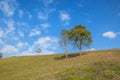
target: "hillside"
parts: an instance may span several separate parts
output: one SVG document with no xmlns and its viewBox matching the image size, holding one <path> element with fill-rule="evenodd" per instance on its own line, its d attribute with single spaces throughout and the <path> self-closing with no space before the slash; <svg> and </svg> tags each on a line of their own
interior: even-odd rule
<svg viewBox="0 0 120 80">
<path fill-rule="evenodd" d="M 78 53 L 74 53 L 74 55 L 70 55 L 70 57 L 69 59 L 65 59 L 63 55 L 63 54 L 54 55 L 42 56 L 30 56 L 18 57 L 14 57 L 2 59 L 0 59 L 0 80 L 120 80 L 120 50 L 105 50 L 103 51 L 92 51 L 84 52 L 85 55 L 79 56 L 78 57 Z"/>
</svg>

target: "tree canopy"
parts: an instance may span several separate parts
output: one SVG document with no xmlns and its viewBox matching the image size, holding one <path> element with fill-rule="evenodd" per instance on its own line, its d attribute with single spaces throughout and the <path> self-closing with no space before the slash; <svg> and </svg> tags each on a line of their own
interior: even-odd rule
<svg viewBox="0 0 120 80">
<path fill-rule="evenodd" d="M 76 47 L 81 51 L 83 47 L 90 47 L 88 46 L 92 43 L 92 39 L 91 34 L 86 28 L 84 25 L 76 25 L 75 27 L 71 29 L 68 33 L 68 37 L 72 44 Z"/>
</svg>

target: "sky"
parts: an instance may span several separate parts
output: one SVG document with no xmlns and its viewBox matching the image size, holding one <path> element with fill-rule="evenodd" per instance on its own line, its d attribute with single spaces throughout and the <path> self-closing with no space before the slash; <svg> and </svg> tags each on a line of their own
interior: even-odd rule
<svg viewBox="0 0 120 80">
<path fill-rule="evenodd" d="M 58 53 L 62 53 L 63 51 L 59 45 L 59 43 L 60 33 L 62 29 L 70 30 L 71 29 L 76 25 L 81 24 L 87 27 L 85 28 L 90 31 L 93 41 L 92 45 L 88 48 L 83 48 L 83 50 L 99 50 L 115 48 L 120 48 L 120 0 L 0 0 L 0 52 L 3 53 L 3 57 L 19 56 L 30 55 L 34 55 L 38 54 L 36 51 L 37 48 L 40 48 L 42 50 L 40 54 L 43 55 L 53 54 Z M 79 51 L 76 48 L 72 47 L 68 51 L 73 52 Z"/>
</svg>

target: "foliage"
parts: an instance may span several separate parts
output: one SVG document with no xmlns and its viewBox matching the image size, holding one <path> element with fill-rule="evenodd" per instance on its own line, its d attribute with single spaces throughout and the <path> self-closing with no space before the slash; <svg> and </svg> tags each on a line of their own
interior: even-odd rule
<svg viewBox="0 0 120 80">
<path fill-rule="evenodd" d="M 91 33 L 87 30 L 85 26 L 81 25 L 78 25 L 74 27 L 74 28 L 69 31 L 68 36 L 68 37 L 72 44 L 76 47 L 81 51 L 84 46 L 90 47 L 89 46 L 92 42 Z"/>
</svg>

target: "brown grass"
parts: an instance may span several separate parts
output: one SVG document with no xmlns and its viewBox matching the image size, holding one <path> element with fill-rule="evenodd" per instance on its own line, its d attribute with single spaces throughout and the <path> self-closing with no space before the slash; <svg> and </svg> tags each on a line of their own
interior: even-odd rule
<svg viewBox="0 0 120 80">
<path fill-rule="evenodd" d="M 85 52 L 85 55 L 80 56 L 76 56 L 66 59 L 64 58 L 62 54 L 60 55 L 39 56 L 33 56 L 17 57 L 13 57 L 4 59 L 0 59 L 0 80 L 115 80 L 112 78 L 116 78 L 114 79 L 119 80 L 120 78 L 120 76 L 117 74 L 120 73 L 120 69 L 117 67 L 120 67 L 120 50 L 106 50 L 104 51 L 91 51 Z M 117 70 L 111 70 L 111 68 L 114 69 L 114 65 Z M 73 53 L 76 54 L 80 54 L 78 53 Z M 93 77 L 94 75 L 96 78 Z M 92 77 L 90 77 L 91 75 Z M 117 79 L 118 77 L 119 79 Z M 111 73 L 113 74 L 110 74 Z M 86 76 L 87 75 L 89 76 Z"/>
</svg>

